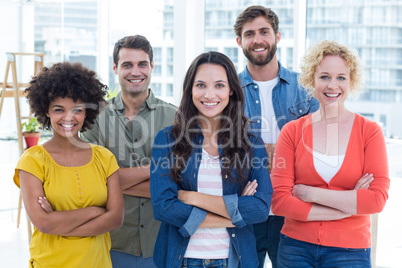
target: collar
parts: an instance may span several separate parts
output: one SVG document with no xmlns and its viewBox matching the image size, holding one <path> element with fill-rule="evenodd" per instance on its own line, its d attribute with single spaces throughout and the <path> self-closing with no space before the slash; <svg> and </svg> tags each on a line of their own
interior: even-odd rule
<svg viewBox="0 0 402 268">
<path fill-rule="evenodd" d="M 153 93 L 151 89 L 149 89 L 149 94 L 147 99 L 141 104 L 140 111 L 145 110 L 143 109 L 147 108 L 151 110 L 155 110 L 157 105 L 156 106 L 157 100 Z M 124 111 L 125 109 L 125 107 L 122 99 L 121 90 L 114 98 L 110 100 L 110 103 L 114 105 L 110 106 L 113 107 L 114 110 Z"/>
<path fill-rule="evenodd" d="M 198 123 L 195 124 L 196 134 L 192 142 L 195 142 L 196 145 L 198 140 L 199 144 L 200 146 L 204 139 L 203 131 L 201 127 L 200 127 Z M 223 149 L 218 139 L 218 145 L 219 155 L 222 155 Z M 202 147 L 200 147 L 201 152 L 202 151 Z"/>
<path fill-rule="evenodd" d="M 242 82 L 244 87 L 246 87 L 251 84 L 254 84 L 254 82 L 248 70 L 247 65 L 243 72 L 242 72 L 238 75 Z M 289 84 L 289 82 L 291 75 L 290 71 L 282 66 L 280 62 L 278 60 L 279 69 L 279 73 L 278 75 L 279 79 L 288 84 Z"/>
</svg>

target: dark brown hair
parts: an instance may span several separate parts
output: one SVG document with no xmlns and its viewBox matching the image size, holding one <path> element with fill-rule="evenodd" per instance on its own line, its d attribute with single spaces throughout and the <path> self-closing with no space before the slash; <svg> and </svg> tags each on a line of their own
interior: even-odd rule
<svg viewBox="0 0 402 268">
<path fill-rule="evenodd" d="M 123 48 L 139 49 L 144 51 L 144 52 L 148 54 L 150 61 L 151 64 L 153 60 L 153 51 L 152 47 L 149 42 L 144 36 L 140 35 L 134 35 L 132 36 L 127 36 L 122 38 L 115 43 L 113 54 L 113 61 L 116 66 L 118 66 L 119 54 L 120 49 Z"/>
<path fill-rule="evenodd" d="M 233 93 L 229 98 L 229 103 L 222 112 L 220 125 L 220 129 L 218 135 L 218 142 L 222 149 L 222 154 L 220 154 L 222 173 L 222 177 L 230 181 L 235 181 L 232 173 L 233 169 L 238 174 L 236 182 L 243 182 L 246 178 L 245 170 L 247 166 L 244 161 L 237 161 L 243 157 L 247 159 L 252 159 L 252 149 L 249 143 L 249 138 L 251 135 L 248 131 L 249 122 L 247 118 L 244 114 L 244 109 L 245 99 L 239 79 L 234 66 L 230 59 L 222 53 L 210 51 L 212 52 L 203 53 L 194 59 L 187 71 L 185 77 L 183 84 L 183 94 L 180 105 L 176 114 L 172 132 L 175 142 L 172 149 L 172 152 L 175 162 L 171 170 L 172 177 L 177 183 L 181 178 L 181 173 L 185 167 L 185 161 L 189 158 L 193 151 L 193 147 L 197 133 L 197 121 L 198 111 L 193 102 L 192 95 L 192 90 L 196 73 L 199 66 L 205 64 L 215 64 L 221 66 L 225 69 L 229 83 L 230 88 Z"/>
</svg>

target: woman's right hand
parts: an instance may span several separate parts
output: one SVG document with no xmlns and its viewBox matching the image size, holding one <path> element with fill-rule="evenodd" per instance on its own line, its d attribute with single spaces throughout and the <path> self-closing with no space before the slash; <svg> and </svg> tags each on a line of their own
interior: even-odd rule
<svg viewBox="0 0 402 268">
<path fill-rule="evenodd" d="M 38 202 L 41 207 L 44 211 L 48 213 L 53 212 L 53 209 L 50 203 L 47 199 L 46 197 L 39 197 L 38 200 Z"/>
<path fill-rule="evenodd" d="M 254 195 L 254 194 L 256 191 L 256 189 L 258 186 L 257 180 L 253 180 L 252 182 L 248 181 L 245 187 L 242 192 L 242 195 L 240 196 Z"/>
<path fill-rule="evenodd" d="M 46 197 L 39 197 L 38 200 L 38 202 L 43 210 L 48 213 L 52 212 L 54 211 L 49 201 L 48 201 Z M 103 207 L 93 206 L 87 208 L 92 210 L 96 216 L 95 217 L 99 216 L 105 213 L 106 211 L 107 210 Z"/>
<path fill-rule="evenodd" d="M 369 174 L 367 173 L 359 179 L 354 188 L 354 190 L 363 189 L 368 189 L 371 183 L 374 179 L 373 174 Z"/>
</svg>

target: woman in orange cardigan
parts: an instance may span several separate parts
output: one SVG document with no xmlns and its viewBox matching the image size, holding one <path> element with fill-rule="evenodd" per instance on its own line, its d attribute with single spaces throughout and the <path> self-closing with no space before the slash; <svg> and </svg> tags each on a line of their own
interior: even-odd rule
<svg viewBox="0 0 402 268">
<path fill-rule="evenodd" d="M 341 44 L 324 40 L 309 49 L 303 59 L 299 80 L 300 84 L 312 93 L 320 103 L 320 109 L 316 112 L 284 125 L 277 143 L 272 174 L 272 182 L 274 190 L 272 201 L 272 211 L 277 215 L 285 216 L 285 223 L 282 230 L 278 254 L 278 267 L 371 267 L 370 254 L 371 241 L 370 224 L 370 215 L 381 212 L 388 198 L 389 180 L 386 148 L 383 133 L 378 124 L 346 109 L 344 103 L 350 94 L 359 90 L 362 84 L 362 70 L 358 56 L 353 51 Z"/>
</svg>

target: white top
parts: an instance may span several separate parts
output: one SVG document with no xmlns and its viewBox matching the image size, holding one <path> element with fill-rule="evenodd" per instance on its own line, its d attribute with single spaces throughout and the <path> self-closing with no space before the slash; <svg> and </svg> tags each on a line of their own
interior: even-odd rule
<svg viewBox="0 0 402 268">
<path fill-rule="evenodd" d="M 328 184 L 331 180 L 337 173 L 341 167 L 344 160 L 345 155 L 325 155 L 315 151 L 313 151 L 313 153 L 314 165 L 317 172 Z"/>
<path fill-rule="evenodd" d="M 209 259 L 221 259 L 228 258 L 229 254 L 229 248 L 230 238 L 226 228 L 198 228 L 196 232 L 191 237 L 184 256 L 186 258 Z M 198 174 L 198 192 L 218 196 L 223 196 L 223 191 L 221 168 L 219 158 L 219 156 L 211 156 L 203 149 L 201 161 Z"/>
<path fill-rule="evenodd" d="M 259 93 L 261 104 L 261 137 L 264 143 L 269 144 L 275 144 L 279 136 L 280 130 L 278 126 L 273 107 L 272 97 L 272 93 L 273 89 L 279 81 L 279 76 L 273 79 L 268 81 L 254 81 L 259 87 Z M 269 155 L 270 161 L 272 161 L 273 155 Z M 269 215 L 274 215 L 270 209 Z"/>
<path fill-rule="evenodd" d="M 273 89 L 279 81 L 279 76 L 273 79 L 268 81 L 254 81 L 259 87 L 259 93 L 261 104 L 261 137 L 264 143 L 276 143 L 280 132 L 275 115 L 273 107 L 272 98 L 272 93 Z"/>
</svg>

